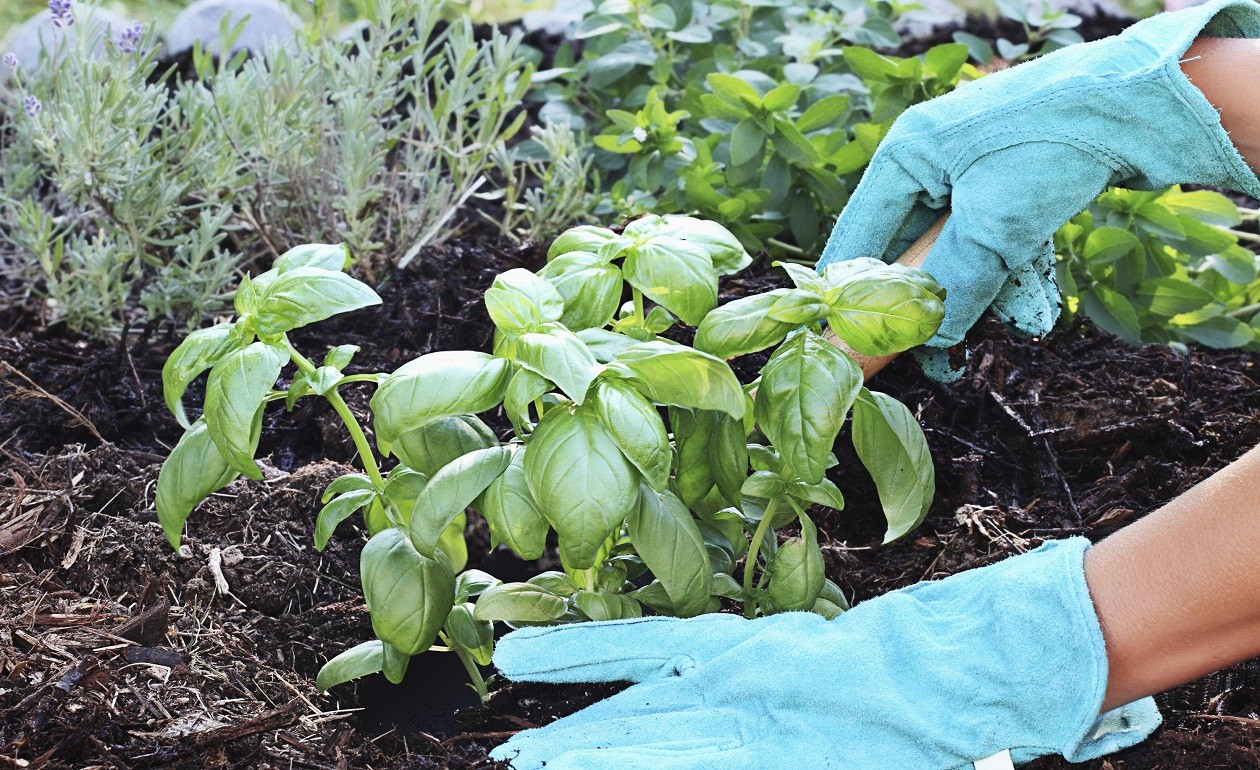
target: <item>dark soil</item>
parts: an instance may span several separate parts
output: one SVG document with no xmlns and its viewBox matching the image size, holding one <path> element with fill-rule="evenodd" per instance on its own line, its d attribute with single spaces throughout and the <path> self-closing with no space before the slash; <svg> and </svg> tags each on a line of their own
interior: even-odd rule
<svg viewBox="0 0 1260 770">
<path fill-rule="evenodd" d="M 438 714 L 453 661 L 439 654 L 420 656 L 400 688 L 371 679 L 316 694 L 313 676 L 327 657 L 372 635 L 358 585 L 358 554 L 365 533 L 348 521 L 322 554 L 311 545 L 319 492 L 353 460 L 353 449 L 331 411 L 314 399 L 268 412 L 262 449 L 266 482 L 236 482 L 195 511 L 178 554 L 167 545 L 152 509 L 157 468 L 181 431 L 162 405 L 160 368 L 176 340 L 158 329 L 131 335 L 119 343 L 89 342 L 11 315 L 0 344 L 0 768 L 491 768 L 486 752 L 518 729 L 547 723 L 617 691 L 617 685 L 569 687 L 505 685 L 486 707 Z M 851 504 L 842 514 L 817 512 L 831 577 L 856 601 L 1018 554 L 1046 540 L 1082 533 L 1096 539 L 1160 506 L 1260 442 L 1257 355 L 1198 351 L 1182 358 L 1157 345 L 1134 350 L 1085 325 L 1056 332 L 1043 341 L 1020 341 L 990 322 L 977 331 L 967 376 L 951 386 L 927 384 L 909 361 L 898 361 L 873 384 L 911 406 L 924 426 L 937 466 L 938 497 L 925 524 L 899 543 L 876 548 L 883 530 L 871 483 L 844 454 L 835 477 Z M 480 295 L 502 269 L 539 266 L 539 252 L 476 237 L 444 246 L 382 285 L 383 307 L 331 320 L 294 336 L 298 347 L 315 356 L 328 344 L 362 345 L 351 371 L 386 371 L 432 349 L 488 349 L 492 331 Z M 1161 696 L 1166 725 L 1141 746 L 1080 767 L 1098 770 L 1260 768 L 1260 678 L 1254 665 L 1242 665 Z M 529 568 L 490 550 L 483 523 L 473 517 L 468 531 L 472 561 L 497 574 Z M 785 284 L 764 262 L 723 285 L 723 301 Z M 370 392 L 350 391 L 351 408 L 363 416 Z M 763 362 L 737 361 L 742 377 Z M 1042 759 L 1037 770 L 1069 765 Z"/>
</svg>

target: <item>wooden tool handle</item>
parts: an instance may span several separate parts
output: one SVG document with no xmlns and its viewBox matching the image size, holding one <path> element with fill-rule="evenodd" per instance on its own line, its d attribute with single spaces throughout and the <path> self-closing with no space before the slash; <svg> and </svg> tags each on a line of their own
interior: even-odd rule
<svg viewBox="0 0 1260 770">
<path fill-rule="evenodd" d="M 923 264 L 930 250 L 941 233 L 949 215 L 945 214 L 925 232 L 896 260 L 896 264 L 917 268 Z M 867 356 L 852 350 L 829 328 L 824 331 L 824 338 L 851 357 L 859 364 L 864 376 L 864 380 L 868 380 L 881 370 L 900 354 L 895 354 L 877 357 Z"/>
</svg>

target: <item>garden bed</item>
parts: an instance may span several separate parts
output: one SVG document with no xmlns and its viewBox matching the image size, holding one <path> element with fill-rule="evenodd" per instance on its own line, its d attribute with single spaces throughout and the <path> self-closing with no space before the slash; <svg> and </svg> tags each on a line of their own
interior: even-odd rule
<svg viewBox="0 0 1260 770">
<path fill-rule="evenodd" d="M 269 412 L 262 446 L 266 484 L 233 483 L 192 518 L 181 555 L 168 548 L 152 508 L 156 471 L 181 430 L 162 406 L 160 368 L 174 341 L 153 330 L 111 344 L 69 339 L 16 318 L 0 343 L 0 445 L 5 469 L 0 488 L 0 767 L 491 767 L 485 752 L 517 729 L 546 722 L 614 691 L 616 687 L 501 686 L 487 709 L 467 708 L 453 720 L 433 710 L 468 697 L 457 676 L 444 692 L 435 679 L 446 656 L 434 652 L 417 658 L 407 683 L 396 689 L 374 678 L 319 696 L 312 683 L 326 657 L 372 634 L 358 584 L 358 537 L 337 537 L 321 555 L 311 545 L 319 492 L 350 463 L 353 451 L 324 402 L 302 401 L 293 416 Z M 1194 352 L 1184 359 L 1157 345 L 1134 350 L 1088 327 L 1061 330 L 1042 342 L 1018 341 L 991 322 L 977 330 L 968 376 L 948 387 L 927 384 L 907 359 L 880 375 L 879 386 L 909 405 L 923 423 L 937 466 L 937 498 L 923 527 L 890 547 L 877 547 L 886 524 L 865 479 L 843 455 L 832 477 L 856 503 L 842 513 L 817 514 L 829 575 L 855 600 L 988 563 L 1070 534 L 1100 537 L 1165 502 L 1260 442 L 1255 354 Z M 353 370 L 384 370 L 435 349 L 488 349 L 492 328 L 480 297 L 498 271 L 541 265 L 540 252 L 474 237 L 432 251 L 382 287 L 384 305 L 321 324 L 320 335 L 363 346 Z M 1148 743 L 1085 768 L 1260 768 L 1260 676 L 1242 666 L 1163 696 L 1166 724 Z M 723 301 L 781 285 L 780 273 L 762 263 L 723 284 Z M 475 519 L 469 525 L 471 567 L 485 559 L 489 539 Z M 347 389 L 353 409 L 364 412 L 367 393 Z M 1037 768 L 1068 766 L 1045 760 Z"/>
</svg>

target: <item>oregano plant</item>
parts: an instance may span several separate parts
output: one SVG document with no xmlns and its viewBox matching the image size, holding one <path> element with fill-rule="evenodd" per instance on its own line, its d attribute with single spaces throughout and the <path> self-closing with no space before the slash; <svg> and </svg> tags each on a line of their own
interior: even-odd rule
<svg viewBox="0 0 1260 770">
<path fill-rule="evenodd" d="M 263 410 L 270 401 L 324 397 L 347 424 L 363 470 L 337 478 L 324 491 L 315 529 L 316 548 L 323 549 L 341 521 L 360 512 L 370 537 L 361 556 L 361 580 L 376 637 L 329 660 L 317 679 L 321 689 L 378 671 L 400 682 L 411 656 L 433 648 L 457 653 L 483 699 L 497 622 L 515 626 L 639 617 L 646 612 L 686 617 L 719 610 L 725 598 L 749 616 L 811 610 L 832 617 L 847 608 L 845 596 L 823 573 L 823 555 L 808 506 L 843 508 L 843 494 L 825 474 L 837 462 L 832 448 L 849 414 L 856 453 L 874 478 L 889 524 L 887 540 L 904 535 L 921 521 L 933 496 L 934 474 L 922 431 L 906 406 L 863 387 L 859 365 L 821 336 L 824 321 L 856 352 L 883 356 L 921 344 L 933 335 L 943 315 L 943 289 L 925 273 L 872 260 L 849 262 L 819 272 L 784 264 L 796 286 L 717 305 L 719 278 L 746 268 L 752 260 L 735 235 L 718 224 L 685 216 L 647 216 L 618 231 L 590 226 L 571 229 L 554 240 L 542 269 L 504 271 L 484 295 L 496 332 L 492 351 L 439 351 L 420 356 L 390 373 L 344 375 L 355 347 L 332 346 L 318 366 L 293 347 L 286 334 L 297 327 L 381 301 L 369 288 L 343 273 L 348 256 L 343 246 L 306 245 L 285 254 L 271 270 L 243 283 L 236 297 L 237 320 L 189 335 L 163 370 L 168 404 L 187 430 L 159 474 L 157 513 L 173 546 L 195 505 L 240 475 L 262 478 L 255 461 Z M 485 518 L 494 541 L 528 561 L 541 557 L 554 530 L 561 569 L 509 584 L 467 566 L 464 526 L 470 509 Z M 370 403 L 374 445 L 338 389 L 368 383 L 377 387 Z M 776 347 L 755 381 L 742 386 L 727 360 Z M 209 371 L 203 415 L 190 423 L 181 402 L 189 382 Z M 659 336 L 679 325 L 695 327 L 691 347 Z M 276 388 L 288 365 L 297 367 L 288 388 Z M 505 416 L 500 434 L 481 417 Z M 781 540 L 778 531 L 789 526 L 799 533 Z"/>
</svg>

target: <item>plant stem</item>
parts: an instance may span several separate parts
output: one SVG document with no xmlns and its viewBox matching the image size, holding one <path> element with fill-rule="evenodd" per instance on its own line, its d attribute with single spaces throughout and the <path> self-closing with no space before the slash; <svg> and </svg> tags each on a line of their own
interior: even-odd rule
<svg viewBox="0 0 1260 770">
<path fill-rule="evenodd" d="M 1260 235 L 1242 231 L 1225 228 L 1221 228 L 1227 232 L 1240 240 L 1252 242 L 1256 243 L 1260 243 Z"/>
<path fill-rule="evenodd" d="M 488 700 L 489 696 L 487 685 L 477 665 L 468 652 L 464 648 L 453 643 L 444 632 L 439 632 L 439 636 L 449 649 L 455 652 L 468 673 L 472 685 L 483 704 Z"/>
<path fill-rule="evenodd" d="M 768 243 L 784 250 L 789 253 L 800 257 L 804 257 L 808 256 L 804 250 L 799 247 L 774 238 L 767 238 Z"/>
<path fill-rule="evenodd" d="M 335 388 L 324 397 L 330 403 L 349 431 L 358 452 L 366 473 L 378 489 L 384 486 L 384 481 L 370 444 L 358 421 L 337 389 Z M 316 371 L 315 365 L 298 351 L 293 346 L 286 336 L 282 336 L 282 340 L 292 359 L 301 372 L 309 375 Z"/>
<path fill-rule="evenodd" d="M 640 325 L 645 324 L 644 299 L 640 290 L 632 287 L 632 293 L 636 317 Z"/>
<path fill-rule="evenodd" d="M 582 571 L 586 590 L 592 593 L 596 591 L 596 568 L 592 567 Z"/>
<path fill-rule="evenodd" d="M 1253 303 L 1253 304 L 1241 307 L 1235 310 L 1226 313 L 1226 315 L 1233 318 L 1237 318 L 1260 311 L 1260 303 Z"/>
<path fill-rule="evenodd" d="M 761 547 L 771 522 L 776 514 L 779 502 L 778 498 L 772 498 L 754 533 L 745 562 L 743 586 L 745 595 L 744 600 L 744 613 L 747 619 L 755 619 L 757 610 L 757 600 L 752 596 L 754 587 L 753 579 L 755 566 L 760 552 Z"/>
<path fill-rule="evenodd" d="M 1260 219 L 1260 209 L 1255 210 L 1242 207 L 1239 207 L 1239 213 L 1245 221 L 1248 220 Z"/>
</svg>

